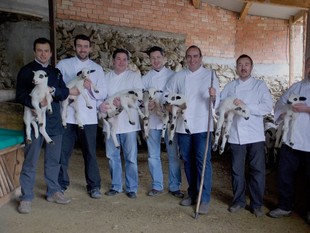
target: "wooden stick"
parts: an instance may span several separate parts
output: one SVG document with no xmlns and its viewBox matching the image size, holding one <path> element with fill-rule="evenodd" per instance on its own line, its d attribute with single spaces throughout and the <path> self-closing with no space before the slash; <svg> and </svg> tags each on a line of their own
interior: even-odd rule
<svg viewBox="0 0 310 233">
<path fill-rule="evenodd" d="M 10 191 L 13 191 L 15 188 L 13 184 L 13 180 L 11 175 L 9 171 L 7 166 L 6 161 L 3 157 L 0 156 L 0 164 L 2 165 L 4 172 L 5 176 L 6 176 Z"/>
</svg>

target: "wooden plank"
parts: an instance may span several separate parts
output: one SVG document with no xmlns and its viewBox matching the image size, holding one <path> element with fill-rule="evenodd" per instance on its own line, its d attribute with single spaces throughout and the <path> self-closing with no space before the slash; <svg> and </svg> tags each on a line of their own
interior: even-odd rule
<svg viewBox="0 0 310 233">
<path fill-rule="evenodd" d="M 293 22 L 291 23 L 295 24 L 299 22 L 303 22 L 302 21 L 304 18 L 305 13 L 306 15 L 306 11 L 304 10 L 299 11 L 296 15 L 293 16 Z"/>
<path fill-rule="evenodd" d="M 242 10 L 240 14 L 239 20 L 243 20 L 245 18 L 249 11 L 251 6 L 252 6 L 252 2 L 246 2 L 244 5 Z"/>
<path fill-rule="evenodd" d="M 193 4 L 193 6 L 197 9 L 199 9 L 201 5 L 201 0 L 192 0 Z"/>
<path fill-rule="evenodd" d="M 310 9 L 310 1 L 308 0 L 245 0 L 245 2 L 254 2 L 268 4 L 272 4 L 286 6 L 295 7 L 304 8 L 305 10 Z"/>
</svg>

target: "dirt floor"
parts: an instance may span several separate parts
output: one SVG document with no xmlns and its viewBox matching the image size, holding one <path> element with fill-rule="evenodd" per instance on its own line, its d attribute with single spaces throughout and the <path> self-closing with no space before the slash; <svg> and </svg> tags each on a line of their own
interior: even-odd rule
<svg viewBox="0 0 310 233">
<path fill-rule="evenodd" d="M 72 202 L 68 205 L 60 205 L 48 202 L 44 199 L 45 187 L 43 176 L 43 169 L 42 156 L 40 161 L 35 189 L 35 198 L 32 205 L 32 212 L 27 215 L 22 215 L 17 212 L 17 201 L 13 200 L 0 208 L 0 233 L 52 233 L 56 232 L 73 233 L 81 232 L 85 233 L 102 232 L 131 232 L 146 233 L 169 232 L 188 233 L 186 232 L 233 233 L 246 232 L 250 233 L 263 232 L 274 233 L 290 232 L 303 233 L 310 232 L 310 226 L 306 224 L 299 213 L 295 212 L 290 218 L 274 219 L 265 216 L 257 218 L 247 210 L 243 210 L 235 214 L 231 214 L 227 210 L 232 194 L 230 183 L 229 160 L 229 155 L 213 158 L 213 190 L 210 211 L 209 215 L 199 215 L 198 219 L 194 219 L 194 207 L 183 207 L 179 205 L 179 199 L 169 194 L 166 187 L 164 194 L 156 197 L 150 197 L 146 194 L 150 188 L 151 180 L 149 175 L 145 150 L 139 152 L 139 170 L 140 174 L 138 198 L 133 200 L 129 198 L 123 193 L 113 197 L 102 196 L 100 200 L 90 199 L 85 190 L 85 182 L 83 168 L 83 160 L 80 150 L 76 149 L 71 161 L 70 167 L 71 185 L 66 195 L 72 198 Z M 263 210 L 267 213 L 269 208 L 273 208 L 276 204 L 275 171 L 267 176 L 267 182 L 265 204 Z M 110 179 L 107 160 L 102 150 L 98 150 L 98 157 L 102 178 L 102 192 L 109 189 Z M 162 154 L 165 183 L 167 185 L 167 173 L 168 161 L 165 153 Z M 183 171 L 183 191 L 187 188 L 186 181 Z"/>
</svg>

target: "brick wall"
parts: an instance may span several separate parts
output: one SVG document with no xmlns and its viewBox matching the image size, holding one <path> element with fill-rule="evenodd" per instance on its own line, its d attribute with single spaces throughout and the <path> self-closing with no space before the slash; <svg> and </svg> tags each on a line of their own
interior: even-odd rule
<svg viewBox="0 0 310 233">
<path fill-rule="evenodd" d="M 202 3 L 201 9 L 195 9 L 189 0 L 150 0 L 146 1 L 142 0 L 57 0 L 57 7 L 56 14 L 58 19 L 68 19 L 80 21 L 145 29 L 182 34 L 186 34 L 186 45 L 196 44 L 201 47 L 203 54 L 206 56 L 225 58 L 233 58 L 237 57 L 242 53 L 247 53 L 252 56 L 256 63 L 275 64 L 288 64 L 288 21 L 268 18 L 264 18 L 253 16 L 247 16 L 244 20 L 240 21 L 236 13 Z"/>
</svg>

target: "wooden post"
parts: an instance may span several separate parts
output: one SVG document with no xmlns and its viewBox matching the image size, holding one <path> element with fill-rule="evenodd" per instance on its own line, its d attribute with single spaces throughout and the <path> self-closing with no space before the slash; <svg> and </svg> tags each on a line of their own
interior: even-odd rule
<svg viewBox="0 0 310 233">
<path fill-rule="evenodd" d="M 288 85 L 291 86 L 291 85 L 294 81 L 294 50 L 293 52 L 294 34 L 293 17 L 290 17 L 289 22 L 289 80 Z"/>
<path fill-rule="evenodd" d="M 55 41 L 56 41 L 55 38 L 55 16 L 54 5 L 54 1 L 52 0 L 48 0 L 49 6 L 49 16 L 50 34 L 50 38 L 52 45 L 52 52 L 51 65 L 55 67 L 56 65 L 56 57 L 57 57 Z"/>
</svg>

